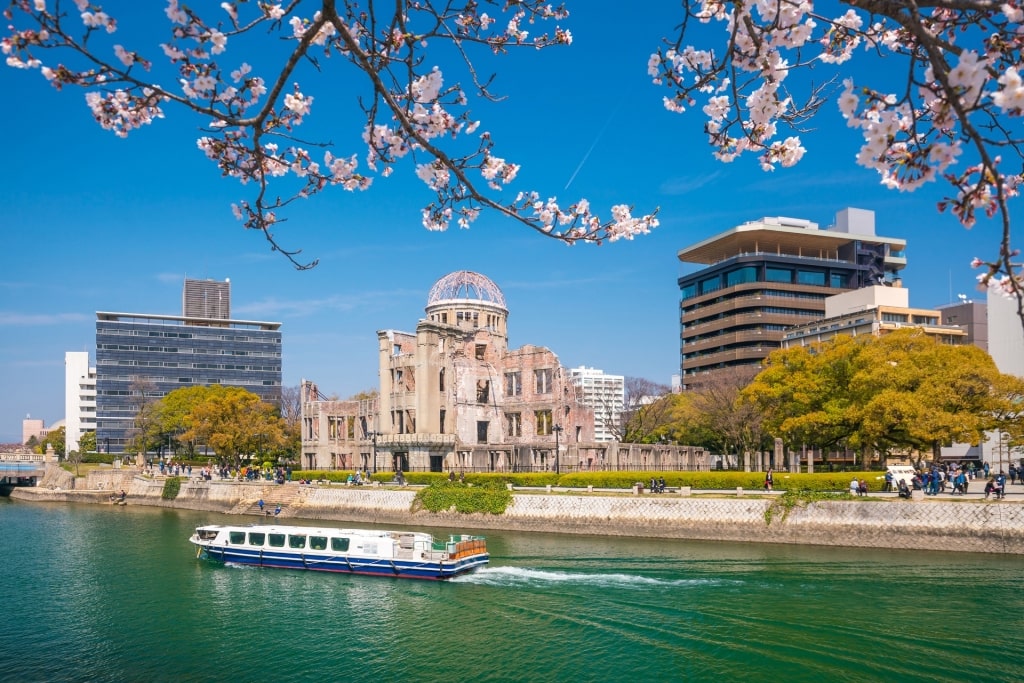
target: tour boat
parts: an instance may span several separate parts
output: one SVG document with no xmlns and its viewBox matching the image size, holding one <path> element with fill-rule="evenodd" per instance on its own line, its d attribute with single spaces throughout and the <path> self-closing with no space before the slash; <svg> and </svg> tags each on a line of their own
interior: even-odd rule
<svg viewBox="0 0 1024 683">
<path fill-rule="evenodd" d="M 197 548 L 197 557 L 225 562 L 263 567 L 285 568 L 421 579 L 444 580 L 469 572 L 488 563 L 489 558 L 484 537 L 465 535 L 451 535 L 447 541 L 437 541 L 431 534 L 416 532 L 328 528 L 298 526 L 254 525 L 244 526 L 208 525 L 197 527 L 190 540 Z"/>
</svg>

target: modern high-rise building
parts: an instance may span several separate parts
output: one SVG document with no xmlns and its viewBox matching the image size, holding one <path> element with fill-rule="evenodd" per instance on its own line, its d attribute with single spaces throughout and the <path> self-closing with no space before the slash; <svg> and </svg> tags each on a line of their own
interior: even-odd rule
<svg viewBox="0 0 1024 683">
<path fill-rule="evenodd" d="M 206 318 L 223 320 L 230 319 L 230 280 L 218 281 L 209 279 L 203 280 L 185 279 L 183 289 L 183 316 L 194 318 Z"/>
<path fill-rule="evenodd" d="M 625 380 L 623 375 L 609 375 L 598 369 L 582 366 L 568 370 L 570 380 L 576 387 L 581 404 L 594 410 L 594 441 L 621 441 L 622 437 L 620 420 L 625 401 Z"/>
<path fill-rule="evenodd" d="M 681 377 L 684 390 L 713 380 L 715 374 L 746 368 L 756 370 L 767 355 L 779 346 L 787 328 L 824 317 L 826 297 L 845 291 L 873 285 L 897 282 L 899 271 L 906 267 L 905 240 L 876 236 L 874 211 L 848 208 L 837 213 L 835 225 L 823 229 L 809 220 L 777 217 L 748 222 L 678 251 L 680 262 L 705 266 L 697 271 L 680 277 Z"/>
<path fill-rule="evenodd" d="M 174 316 L 134 313 L 96 312 L 96 419 L 97 447 L 105 452 L 120 453 L 138 431 L 137 418 L 144 407 L 176 389 L 192 386 L 224 385 L 241 387 L 274 404 L 280 404 L 282 371 L 280 323 L 188 315 Z M 230 311 L 230 300 L 220 300 L 212 313 Z M 186 295 L 183 310 L 196 311 Z"/>
<path fill-rule="evenodd" d="M 80 450 L 79 445 L 83 434 L 96 430 L 96 369 L 89 366 L 89 352 L 65 352 L 65 435 L 66 453 Z"/>
</svg>

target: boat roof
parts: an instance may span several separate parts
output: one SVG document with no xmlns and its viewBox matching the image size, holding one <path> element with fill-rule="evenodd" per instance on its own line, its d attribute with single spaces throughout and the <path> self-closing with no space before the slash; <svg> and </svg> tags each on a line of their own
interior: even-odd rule
<svg viewBox="0 0 1024 683">
<path fill-rule="evenodd" d="M 390 530 L 350 529 L 327 527 L 253 524 L 247 525 L 224 525 L 212 524 L 198 527 L 196 529 L 219 530 L 252 531 L 266 533 L 304 534 L 323 535 L 339 535 L 383 538 L 411 534 L 420 536 L 433 537 L 425 532 L 421 532 Z"/>
</svg>

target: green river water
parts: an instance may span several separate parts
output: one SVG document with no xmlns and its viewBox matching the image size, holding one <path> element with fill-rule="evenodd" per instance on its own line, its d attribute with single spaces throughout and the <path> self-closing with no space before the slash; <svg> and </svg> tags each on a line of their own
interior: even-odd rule
<svg viewBox="0 0 1024 683">
<path fill-rule="evenodd" d="M 39 504 L 0 499 L 0 585 L 4 590 L 0 642 L 0 681 L 1018 681 L 1024 679 L 1024 558 L 917 551 L 910 537 L 904 550 L 842 549 L 489 532 L 490 565 L 478 573 L 446 583 L 222 566 L 197 559 L 187 537 L 199 523 L 241 523 L 244 519 L 208 513 L 139 507 Z"/>
</svg>

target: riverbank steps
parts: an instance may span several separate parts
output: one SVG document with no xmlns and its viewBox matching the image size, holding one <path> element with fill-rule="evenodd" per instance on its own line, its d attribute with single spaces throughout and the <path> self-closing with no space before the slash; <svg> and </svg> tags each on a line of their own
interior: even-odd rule
<svg viewBox="0 0 1024 683">
<path fill-rule="evenodd" d="M 252 515 L 258 499 L 270 510 L 282 503 L 282 517 L 408 526 L 553 532 L 591 535 L 930 550 L 1024 555 L 1024 502 L 1016 501 L 869 498 L 861 500 L 824 500 L 783 507 L 777 496 L 706 494 L 687 495 L 565 491 L 516 492 L 504 514 L 410 511 L 415 491 L 407 488 L 330 486 L 253 482 L 184 480 L 175 499 L 163 499 L 164 477 L 144 477 L 131 470 L 99 470 L 79 480 L 62 476 L 54 467 L 36 487 L 15 488 L 11 497 L 22 501 L 109 503 L 111 494 L 125 489 L 129 504 Z"/>
</svg>

